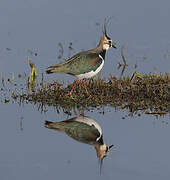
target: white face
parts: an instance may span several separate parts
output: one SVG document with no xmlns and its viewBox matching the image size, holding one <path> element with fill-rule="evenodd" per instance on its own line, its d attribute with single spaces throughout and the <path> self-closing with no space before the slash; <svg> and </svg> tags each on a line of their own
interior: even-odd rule
<svg viewBox="0 0 170 180">
<path fill-rule="evenodd" d="M 104 144 L 100 146 L 100 150 L 103 157 L 107 156 L 109 152 L 109 151 L 108 147 Z"/>
<path fill-rule="evenodd" d="M 108 50 L 110 48 L 109 44 L 103 44 L 103 50 Z"/>
<path fill-rule="evenodd" d="M 113 40 L 107 40 L 109 41 L 105 41 L 103 45 L 103 50 L 107 50 L 111 47 L 112 41 Z"/>
</svg>

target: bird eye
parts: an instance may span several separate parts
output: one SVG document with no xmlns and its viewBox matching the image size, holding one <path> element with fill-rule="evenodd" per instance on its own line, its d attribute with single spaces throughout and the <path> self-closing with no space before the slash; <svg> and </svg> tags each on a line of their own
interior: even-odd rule
<svg viewBox="0 0 170 180">
<path fill-rule="evenodd" d="M 112 44 L 112 40 L 107 40 L 109 41 L 105 41 L 104 44 L 108 44 L 110 47 Z"/>
</svg>

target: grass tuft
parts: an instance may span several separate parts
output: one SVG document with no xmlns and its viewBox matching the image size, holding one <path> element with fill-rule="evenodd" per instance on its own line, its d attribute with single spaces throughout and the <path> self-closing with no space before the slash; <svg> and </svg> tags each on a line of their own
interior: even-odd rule
<svg viewBox="0 0 170 180">
<path fill-rule="evenodd" d="M 140 110 L 148 114 L 163 114 L 170 113 L 170 77 L 168 73 L 164 75 L 155 73 L 156 74 L 141 74 L 137 73 L 132 76 L 132 78 L 126 77 L 119 79 L 111 75 L 108 79 L 104 79 L 99 76 L 99 78 L 93 78 L 86 81 L 86 83 L 89 93 L 89 97 L 86 93 L 81 82 L 78 83 L 71 97 L 68 94 L 72 88 L 73 84 L 69 84 L 66 86 L 57 82 L 50 84 L 42 80 L 40 84 L 35 87 L 31 92 L 25 92 L 25 93 L 13 96 L 21 102 L 37 104 L 39 108 L 43 110 L 47 106 L 54 106 L 58 111 L 62 109 L 66 112 L 68 112 L 75 108 L 80 108 L 84 107 L 89 109 L 104 106 L 118 107 L 121 109 L 127 109 L 133 113 Z"/>
</svg>

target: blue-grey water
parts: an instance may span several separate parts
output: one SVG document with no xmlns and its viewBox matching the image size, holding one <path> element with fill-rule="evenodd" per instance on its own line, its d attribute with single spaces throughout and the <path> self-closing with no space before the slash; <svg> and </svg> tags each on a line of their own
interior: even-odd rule
<svg viewBox="0 0 170 180">
<path fill-rule="evenodd" d="M 17 84 L 25 78 L 17 79 L 18 73 L 23 75 L 30 70 L 27 60 L 28 55 L 36 65 L 40 79 L 40 73 L 44 72 L 46 67 L 62 60 L 58 60 L 59 48 L 58 43 L 61 42 L 64 48 L 64 52 L 63 59 L 79 51 L 92 48 L 96 46 L 102 33 L 102 25 L 106 17 L 112 17 L 108 27 L 108 34 L 112 39 L 117 41 L 117 50 L 113 49 L 108 51 L 104 67 L 101 75 L 107 78 L 110 74 L 119 78 L 121 71 L 117 69 L 119 61 L 122 63 L 120 48 L 125 45 L 125 55 L 128 65 L 125 71 L 125 76 L 131 76 L 134 71 L 142 73 L 156 72 L 161 73 L 169 72 L 170 62 L 170 37 L 169 39 L 170 25 L 169 21 L 170 13 L 170 2 L 167 0 L 145 0 L 141 1 L 131 0 L 127 1 L 119 0 L 107 0 L 103 1 L 97 0 L 87 0 L 85 1 L 73 0 L 68 1 L 64 0 L 51 1 L 43 0 L 15 0 L 11 1 L 7 0 L 1 0 L 0 7 L 0 78 L 5 77 L 6 80 L 14 75 Z M 41 113 L 38 109 L 37 105 L 29 104 L 19 104 L 11 101 L 7 104 L 4 103 L 4 97 L 9 98 L 10 93 L 5 91 L 1 91 L 0 115 L 0 179 L 5 180 L 14 179 L 18 180 L 23 179 L 95 179 L 134 179 L 165 180 L 170 178 L 170 144 L 169 139 L 170 133 L 169 116 L 160 117 L 144 115 L 144 114 L 132 116 L 128 112 L 106 107 L 104 115 L 98 110 L 84 113 L 99 123 L 103 131 L 104 140 L 108 144 L 114 144 L 115 148 L 111 150 L 109 155 L 105 158 L 101 176 L 99 172 L 98 162 L 94 148 L 88 145 L 77 142 L 64 134 L 44 128 L 44 120 L 58 121 L 67 120 L 68 116 L 62 112 L 56 113 L 55 108 L 47 107 L 47 113 Z M 73 82 L 74 79 L 68 75 L 56 75 L 44 76 L 50 82 L 57 79 L 58 81 Z M 69 51 L 69 44 L 72 43 L 73 50 Z M 0 83 L 1 89 L 4 85 Z M 6 86 L 11 83 L 6 82 Z"/>
</svg>

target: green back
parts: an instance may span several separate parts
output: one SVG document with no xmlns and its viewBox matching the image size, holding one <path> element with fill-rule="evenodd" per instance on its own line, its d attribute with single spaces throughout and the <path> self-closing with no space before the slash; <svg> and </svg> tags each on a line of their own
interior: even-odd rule
<svg viewBox="0 0 170 180">
<path fill-rule="evenodd" d="M 80 53 L 72 57 L 70 61 L 69 60 L 67 64 L 66 62 L 66 65 L 69 70 L 69 74 L 77 75 L 79 74 L 83 74 L 91 71 L 95 71 L 101 64 L 102 63 L 102 59 L 100 59 L 97 53 L 87 53 L 81 52 L 83 53 Z"/>
<path fill-rule="evenodd" d="M 49 68 L 53 71 L 51 72 L 58 73 L 65 73 L 73 75 L 77 75 L 82 74 L 89 72 L 93 70 L 94 71 L 101 65 L 102 61 L 103 60 L 99 58 L 99 54 L 91 50 L 87 51 L 84 51 L 77 54 L 72 57 L 66 61 L 62 63 L 56 64 L 50 67 Z"/>
</svg>

